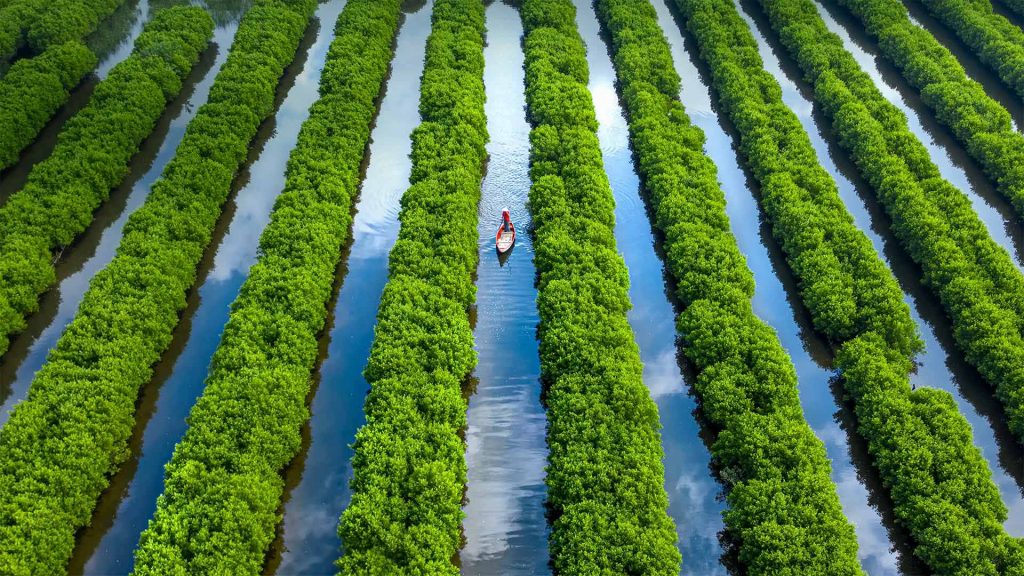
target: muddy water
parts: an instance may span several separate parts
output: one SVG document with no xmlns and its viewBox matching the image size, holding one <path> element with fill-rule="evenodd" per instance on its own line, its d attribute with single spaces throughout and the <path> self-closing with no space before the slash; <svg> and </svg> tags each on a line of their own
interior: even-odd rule
<svg viewBox="0 0 1024 576">
<path fill-rule="evenodd" d="M 895 574 L 907 571 L 908 555 L 905 537 L 892 527 L 891 505 L 882 497 L 878 480 L 867 461 L 865 448 L 850 427 L 851 411 L 838 400 L 842 394 L 834 387 L 830 348 L 815 333 L 805 310 L 800 303 L 795 282 L 776 243 L 772 238 L 756 200 L 757 188 L 740 167 L 733 145 L 735 135 L 732 128 L 713 103 L 708 85 L 709 73 L 699 60 L 696 44 L 685 30 L 671 0 L 654 2 L 662 26 L 672 46 L 676 65 L 683 79 L 682 99 L 692 119 L 707 135 L 706 152 L 716 163 L 727 198 L 727 207 L 732 229 L 755 277 L 757 288 L 753 303 L 755 312 L 776 330 L 783 345 L 793 360 L 799 380 L 799 392 L 806 419 L 818 437 L 824 442 L 843 510 L 855 527 L 862 566 L 871 574 Z"/>
<path fill-rule="evenodd" d="M 714 575 L 726 573 L 719 560 L 724 551 L 718 540 L 718 533 L 723 530 L 721 488 L 711 473 L 709 453 L 701 437 L 701 431 L 694 416 L 696 404 L 682 375 L 677 356 L 673 305 L 668 295 L 663 265 L 656 251 L 654 234 L 639 190 L 640 182 L 634 169 L 627 124 L 616 90 L 616 78 L 605 40 L 600 33 L 600 25 L 589 1 L 575 0 L 578 24 L 587 47 L 591 89 L 599 122 L 599 134 L 606 170 L 610 179 L 616 202 L 616 240 L 630 273 L 630 295 L 633 306 L 629 316 L 644 364 L 644 380 L 659 408 L 665 457 L 665 488 L 669 495 L 669 512 L 676 525 L 683 559 L 683 573 L 698 575 Z"/>
<path fill-rule="evenodd" d="M 303 450 L 287 472 L 283 523 L 280 535 L 271 552 L 266 572 L 286 575 L 335 573 L 333 563 L 339 556 L 341 543 L 336 531 L 340 515 L 350 499 L 349 482 L 352 476 L 350 446 L 364 421 L 363 405 L 368 386 L 362 375 L 372 343 L 378 305 L 388 272 L 388 254 L 398 234 L 399 202 L 408 185 L 410 172 L 411 132 L 419 123 L 419 81 L 430 23 L 431 4 L 408 4 L 398 36 L 392 70 L 371 137 L 369 160 L 356 209 L 351 246 L 342 271 L 344 279 L 333 310 L 332 327 L 325 339 L 326 353 L 314 380 L 314 394 L 311 404 L 312 417 L 304 433 Z"/>
<path fill-rule="evenodd" d="M 1005 424 L 1005 415 L 992 396 L 990 388 L 973 368 L 967 364 L 952 338 L 951 327 L 939 303 L 921 281 L 921 270 L 909 259 L 890 230 L 887 216 L 874 198 L 872 190 L 858 175 L 837 145 L 829 123 L 812 103 L 808 86 L 802 82 L 798 71 L 770 35 L 770 27 L 753 4 L 745 0 L 741 11 L 758 41 L 759 51 L 767 70 L 781 83 L 784 101 L 797 115 L 811 139 L 821 163 L 836 181 L 842 198 L 859 228 L 867 234 L 877 251 L 893 271 L 904 291 L 904 297 L 925 343 L 925 350 L 917 357 L 918 367 L 911 379 L 914 386 L 931 386 L 946 390 L 953 394 L 961 413 L 970 423 L 974 431 L 974 441 L 989 463 L 995 481 L 1010 512 L 1006 527 L 1012 534 L 1020 536 L 1024 530 L 1024 499 L 1020 490 L 1024 483 L 1024 463 L 1021 452 Z"/>
<path fill-rule="evenodd" d="M 1020 269 L 1024 259 L 1024 231 L 1009 204 L 999 196 L 978 166 L 965 151 L 937 121 L 931 111 L 921 100 L 916 90 L 903 80 L 898 71 L 879 53 L 877 46 L 854 16 L 827 1 L 816 6 L 828 28 L 842 39 L 844 46 L 853 56 L 885 97 L 905 114 L 910 129 L 924 144 L 944 178 L 966 194 L 994 240 L 1012 254 L 1014 262 Z"/>
<path fill-rule="evenodd" d="M 139 416 L 131 443 L 132 457 L 114 478 L 110 489 L 103 495 L 90 527 L 82 533 L 71 567 L 72 573 L 101 574 L 126 573 L 131 569 L 135 544 L 156 507 L 156 500 L 163 488 L 163 467 L 186 429 L 185 418 L 203 388 L 208 366 L 232 304 L 255 258 L 259 235 L 268 221 L 273 202 L 284 185 L 285 164 L 310 106 L 317 98 L 320 73 L 332 35 L 333 24 L 344 5 L 344 0 L 333 0 L 320 6 L 316 15 L 323 28 L 314 23 L 307 32 L 296 59 L 288 69 L 278 89 L 278 108 L 273 120 L 262 125 L 248 161 L 236 183 L 230 203 L 220 221 L 213 251 L 208 251 L 200 277 L 199 288 L 191 294 L 184 321 L 176 331 L 170 354 L 157 366 L 155 379 L 142 393 Z"/>
<path fill-rule="evenodd" d="M 538 323 L 530 216 L 526 204 L 531 182 L 529 178 L 530 128 L 525 115 L 522 27 L 517 9 L 496 1 L 487 8 L 487 37 L 485 78 L 490 157 L 479 209 L 479 254 L 475 338 L 479 362 L 474 373 L 475 391 L 469 401 L 467 438 L 468 489 L 464 525 L 466 543 L 460 555 L 463 575 L 537 575 L 549 573 L 545 510 L 546 416 L 540 401 L 540 369 L 536 328 Z M 495 236 L 502 208 L 508 208 L 519 232 L 513 252 L 499 259 L 495 247 Z"/>
</svg>

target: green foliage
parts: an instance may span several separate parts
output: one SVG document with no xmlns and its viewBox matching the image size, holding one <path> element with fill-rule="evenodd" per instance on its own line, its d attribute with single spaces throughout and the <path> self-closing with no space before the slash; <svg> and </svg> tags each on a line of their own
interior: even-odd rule
<svg viewBox="0 0 1024 576">
<path fill-rule="evenodd" d="M 728 491 L 725 523 L 747 574 L 860 574 L 854 529 L 843 515 L 824 448 L 802 416 L 793 366 L 773 331 L 754 315 L 750 302 L 755 285 L 730 229 L 714 165 L 703 152 L 704 133 L 691 124 L 679 99 L 680 81 L 653 8 L 644 0 L 597 0 L 598 13 L 612 40 L 615 65 L 629 119 L 631 139 L 657 228 L 663 233 L 667 267 L 676 281 L 676 292 L 684 309 L 677 321 L 684 352 L 698 374 L 694 383 L 704 416 L 717 436 L 710 450 Z M 730 112 L 747 114 L 743 147 L 758 178 L 766 184 L 763 201 L 776 223 L 775 232 L 802 273 L 802 292 L 813 305 L 817 327 L 835 339 L 876 325 L 891 337 L 892 345 L 910 351 L 920 345 L 899 290 L 839 202 L 833 183 L 820 168 L 799 123 L 790 122 L 772 102 L 772 81 L 728 61 L 730 54 L 718 52 L 716 62 L 732 72 L 726 77 Z M 736 40 L 729 29 L 711 21 L 702 30 L 727 46 Z M 832 298 L 813 300 L 826 286 Z M 831 237 L 844 240 L 842 245 L 826 243 Z M 884 319 L 873 316 L 872 311 L 892 316 Z"/>
<path fill-rule="evenodd" d="M 983 63 L 996 72 L 1002 81 L 1024 99 L 1024 31 L 1000 15 L 994 13 L 990 0 L 920 0 L 930 13 L 951 29 L 979 58 Z"/>
<path fill-rule="evenodd" d="M 420 110 L 423 120 L 413 133 L 411 185 L 402 198 L 400 234 L 390 254 L 389 277 L 378 311 L 374 342 L 364 375 L 371 386 L 365 405 L 367 424 L 357 432 L 353 460 L 352 499 L 338 526 L 344 549 L 337 566 L 343 574 L 459 574 L 452 561 L 461 544 L 462 500 L 466 483 L 465 444 L 459 432 L 467 425 L 462 387 L 476 362 L 468 310 L 475 300 L 474 272 L 478 261 L 477 210 L 488 136 L 484 113 L 485 91 L 483 83 L 484 5 L 480 0 L 436 0 L 421 85 Z"/>
<path fill-rule="evenodd" d="M 0 5 L 0 63 L 9 61 L 26 45 L 34 53 L 40 53 L 57 45 L 72 41 L 82 41 L 122 4 L 124 0 L 11 0 L 5 5 Z"/>
<path fill-rule="evenodd" d="M 678 575 L 681 567 L 675 527 L 668 514 L 658 410 L 642 380 L 642 363 L 626 314 L 630 307 L 627 269 L 615 246 L 613 194 L 603 167 L 592 95 L 587 87 L 589 73 L 584 44 L 575 26 L 575 10 L 571 0 L 527 0 L 520 9 L 525 31 L 526 89 L 532 132 L 530 209 L 534 224 L 538 294 L 540 353 L 548 420 L 547 441 L 550 448 L 546 482 L 553 521 L 550 546 L 554 573 L 565 575 L 621 574 Z"/>
<path fill-rule="evenodd" d="M 1021 439 L 1024 384 L 1024 342 L 1021 337 L 1024 280 L 1013 266 L 1008 254 L 993 242 L 964 195 L 941 178 L 923 146 L 908 130 L 905 117 L 882 96 L 835 35 L 830 33 L 810 0 L 760 0 L 772 25 L 813 86 L 816 99 L 833 121 L 833 129 L 890 216 L 897 237 L 924 272 L 924 282 L 936 292 L 952 321 L 955 337 L 967 357 L 996 388 L 1010 418 L 1010 427 Z M 855 403 L 859 432 L 868 440 L 869 449 L 894 502 L 897 518 L 916 540 L 915 553 L 937 574 L 979 575 L 1014 574 L 1024 571 L 1024 546 L 1001 529 L 1007 515 L 984 461 L 972 443 L 969 427 L 948 395 L 936 390 L 908 391 L 906 377 L 911 365 L 877 334 L 865 331 L 843 345 L 836 360 Z"/>
<path fill-rule="evenodd" d="M 262 121 L 272 113 L 276 86 L 287 64 L 292 61 L 316 4 L 311 0 L 259 0 L 240 23 L 234 45 L 204 104 L 191 122 L 176 153 L 140 209 L 129 218 L 115 259 L 93 279 L 76 315 L 34 379 L 27 399 L 16 407 L 0 433 L 0 572 L 7 574 L 54 574 L 62 571 L 73 549 L 75 531 L 86 524 L 111 475 L 128 456 L 138 390 L 151 376 L 152 368 L 169 344 L 204 251 L 209 242 L 233 180 Z"/>
<path fill-rule="evenodd" d="M 0 80 L 0 133 L 3 137 L 0 141 L 0 171 L 16 163 L 23 148 L 30 144 L 69 97 L 72 89 L 77 86 L 96 64 L 96 56 L 80 42 L 69 42 L 57 45 L 36 57 L 17 61 Z"/>
<path fill-rule="evenodd" d="M 335 276 L 344 243 L 348 240 L 352 207 L 379 94 L 387 72 L 400 13 L 401 0 L 349 0 L 338 20 L 321 79 L 319 100 L 313 105 L 289 160 L 286 182 L 260 240 L 260 254 L 239 294 L 213 360 L 204 393 L 191 412 L 188 429 L 166 470 L 165 491 L 136 554 L 136 574 L 258 574 L 263 566 L 265 552 L 274 537 L 283 486 L 281 471 L 300 449 L 300 427 L 310 417 L 305 402 Z"/>
<path fill-rule="evenodd" d="M 0 315 L 0 355 L 6 350 L 10 335 L 24 328 L 26 317 L 37 309 L 39 296 L 51 286 L 55 279 L 52 251 L 69 244 L 89 226 L 95 211 L 127 173 L 129 161 L 155 126 L 167 103 L 179 93 L 184 79 L 212 37 L 213 23 L 209 16 L 199 8 L 177 8 L 156 14 L 139 35 L 132 55 L 113 68 L 107 78 L 100 82 L 86 107 L 68 121 L 58 138 L 58 144 L 48 158 L 34 167 L 24 188 L 13 195 L 0 210 L 0 309 L 7 313 Z"/>
<path fill-rule="evenodd" d="M 953 55 L 925 30 L 911 22 L 904 6 L 899 0 L 841 0 L 865 25 L 869 33 L 878 38 L 882 52 L 901 72 L 908 82 L 920 91 L 923 101 L 934 110 L 939 121 L 947 126 L 994 182 L 997 188 L 1011 203 L 1020 215 L 1024 217 L 1024 136 L 1013 129 L 1009 113 L 999 103 L 987 96 L 981 85 L 969 78 Z M 1024 71 L 1024 51 L 1020 63 Z M 958 14 L 955 18 L 970 16 Z"/>
</svg>

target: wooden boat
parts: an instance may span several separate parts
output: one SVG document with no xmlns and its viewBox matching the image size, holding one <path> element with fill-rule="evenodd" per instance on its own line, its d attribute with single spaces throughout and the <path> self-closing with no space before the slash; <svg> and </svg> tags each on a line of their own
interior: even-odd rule
<svg viewBox="0 0 1024 576">
<path fill-rule="evenodd" d="M 496 247 L 499 254 L 503 254 L 509 251 L 515 243 L 516 234 L 515 227 L 510 218 L 510 213 L 508 209 L 502 210 L 502 221 L 496 235 Z"/>
</svg>

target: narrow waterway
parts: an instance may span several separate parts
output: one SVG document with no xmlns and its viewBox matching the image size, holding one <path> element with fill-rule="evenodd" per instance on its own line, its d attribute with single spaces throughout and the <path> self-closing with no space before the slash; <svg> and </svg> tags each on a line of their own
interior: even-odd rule
<svg viewBox="0 0 1024 576">
<path fill-rule="evenodd" d="M 909 128 L 924 144 L 943 177 L 967 195 L 975 211 L 984 223 L 992 238 L 1009 252 L 1019 270 L 1024 260 L 1024 228 L 1020 224 L 1012 208 L 998 193 L 979 167 L 943 126 L 938 123 L 933 113 L 922 101 L 917 91 L 906 82 L 899 73 L 879 52 L 877 47 L 858 20 L 844 9 L 819 0 L 814 4 L 829 30 L 841 37 L 845 47 L 869 76 L 885 98 L 902 111 L 907 118 Z"/>
<path fill-rule="evenodd" d="M 237 22 L 215 29 L 213 46 L 206 51 L 188 79 L 179 97 L 168 107 L 151 136 L 144 142 L 140 152 L 132 159 L 127 177 L 95 214 L 92 224 L 78 240 L 62 254 L 56 266 L 57 285 L 42 296 L 39 310 L 28 318 L 28 327 L 11 341 L 10 349 L 0 361 L 0 425 L 6 423 L 11 408 L 24 398 L 33 377 L 75 313 L 92 277 L 111 261 L 120 242 L 122 230 L 129 216 L 145 201 L 151 187 L 172 157 L 197 109 L 206 101 L 215 76 L 224 62 L 237 27 Z"/>
<path fill-rule="evenodd" d="M 964 69 L 968 77 L 981 84 L 987 95 L 997 101 L 1010 112 L 1014 127 L 1018 131 L 1024 122 L 1024 101 L 1002 82 L 998 75 L 980 60 L 951 30 L 929 14 L 921 3 L 913 0 L 903 1 L 910 15 L 910 20 L 916 25 L 924 29 L 930 34 L 953 55 Z M 822 0 L 842 12 L 849 12 L 844 8 L 839 6 L 836 0 Z"/>
<path fill-rule="evenodd" d="M 163 488 L 164 466 L 186 429 L 185 417 L 202 391 L 210 360 L 215 350 L 232 304 L 256 256 L 259 236 L 268 221 L 273 202 L 283 188 L 286 161 L 297 140 L 298 131 L 318 93 L 319 78 L 338 14 L 345 5 L 345 0 L 332 0 L 320 5 L 293 62 L 286 71 L 277 91 L 277 106 L 274 118 L 261 126 L 246 163 L 233 186 L 232 197 L 218 223 L 218 230 L 202 264 L 198 288 L 189 294 L 189 306 L 175 332 L 171 350 L 156 367 L 154 380 L 142 390 L 136 426 L 130 444 L 131 458 L 114 477 L 109 488 L 103 495 L 89 527 L 81 533 L 69 572 L 100 575 L 128 573 L 132 568 L 134 548 L 156 507 L 156 501 Z"/>
<path fill-rule="evenodd" d="M 675 315 L 662 261 L 656 251 L 655 238 L 640 190 L 640 182 L 634 167 L 627 122 L 616 89 L 616 78 L 608 46 L 591 3 L 586 0 L 575 0 L 579 28 L 587 47 L 591 89 L 599 123 L 599 135 L 605 167 L 615 196 L 616 234 L 617 247 L 624 257 L 630 276 L 630 296 L 633 306 L 629 316 L 644 365 L 644 380 L 659 409 L 665 469 L 665 487 L 669 497 L 669 512 L 676 525 L 685 573 L 702 576 L 726 574 L 720 560 L 725 552 L 717 536 L 724 528 L 721 515 L 725 508 L 721 487 L 713 476 L 710 457 L 695 416 L 697 405 L 681 372 L 676 345 Z"/>
<path fill-rule="evenodd" d="M 862 566 L 872 575 L 912 573 L 913 563 L 905 535 L 894 526 L 890 502 L 884 497 L 879 480 L 868 460 L 864 444 L 851 428 L 852 410 L 841 402 L 842 392 L 835 387 L 831 350 L 816 333 L 800 300 L 795 281 L 771 233 L 756 199 L 759 189 L 740 166 L 734 146 L 735 131 L 713 101 L 709 85 L 710 73 L 700 59 L 697 46 L 685 28 L 672 0 L 653 1 L 662 27 L 672 47 L 675 64 L 683 80 L 681 98 L 691 118 L 707 135 L 705 151 L 715 161 L 727 200 L 727 209 L 732 229 L 754 275 L 757 287 L 753 302 L 755 312 L 774 329 L 794 363 L 799 381 L 799 392 L 806 420 L 825 445 L 844 513 L 855 527 Z"/>
<path fill-rule="evenodd" d="M 859 178 L 855 168 L 838 146 L 830 125 L 811 100 L 810 89 L 803 81 L 797 68 L 771 35 L 768 23 L 750 0 L 743 0 L 741 12 L 757 40 L 760 54 L 766 68 L 781 84 L 784 102 L 795 112 L 809 135 L 821 163 L 836 181 L 841 197 L 859 229 L 865 232 L 878 252 L 894 273 L 904 292 L 904 298 L 925 344 L 925 349 L 917 358 L 918 368 L 910 378 L 915 386 L 931 386 L 949 391 L 957 402 L 960 413 L 968 420 L 974 430 L 974 442 L 988 462 L 1003 499 L 1011 512 L 1005 528 L 1013 535 L 1024 536 L 1024 460 L 1020 446 L 1016 443 L 1005 423 L 1005 415 L 991 392 L 991 388 L 967 362 L 953 340 L 951 326 L 938 300 L 921 282 L 921 269 L 910 260 L 891 231 L 888 218 L 867 183 Z"/>
<path fill-rule="evenodd" d="M 67 121 L 87 104 L 97 84 L 108 75 L 111 69 L 130 55 L 135 41 L 150 16 L 149 0 L 127 0 L 102 24 L 100 29 L 86 39 L 86 45 L 100 58 L 96 69 L 84 79 L 80 85 L 71 91 L 69 99 L 51 119 L 33 142 L 23 150 L 18 162 L 0 174 L 0 206 L 14 193 L 23 187 L 33 166 L 50 155 L 57 142 L 57 137 Z"/>
<path fill-rule="evenodd" d="M 303 433 L 303 450 L 286 472 L 286 492 L 279 538 L 272 547 L 265 572 L 291 576 L 303 574 L 335 574 L 334 562 L 341 553 L 337 528 L 340 516 L 350 499 L 351 460 L 356 431 L 365 423 L 363 405 L 369 386 L 362 376 L 373 340 L 378 306 L 388 275 L 388 254 L 398 235 L 400 200 L 409 184 L 411 143 L 410 134 L 419 123 L 419 81 L 423 68 L 426 40 L 430 32 L 431 2 L 407 2 L 403 9 L 405 15 L 397 36 L 393 65 L 371 137 L 367 167 L 356 209 L 350 248 L 341 270 L 343 281 L 330 321 L 332 327 L 324 338 L 325 357 L 314 377 L 311 406 L 312 416 Z"/>
<path fill-rule="evenodd" d="M 545 515 L 546 415 L 541 404 L 540 366 L 536 333 L 538 322 L 530 215 L 526 205 L 531 182 L 529 177 L 530 127 L 526 121 L 521 18 L 516 8 L 498 0 L 488 5 L 485 59 L 486 113 L 491 140 L 488 145 L 489 159 L 479 210 L 479 256 L 475 335 L 478 364 L 474 373 L 475 391 L 469 401 L 467 439 L 468 486 L 464 525 L 466 543 L 460 555 L 463 576 L 529 576 L 549 574 L 547 540 L 549 532 Z M 495 237 L 503 207 L 509 209 L 518 233 L 513 251 L 500 259 L 496 252 Z"/>
</svg>

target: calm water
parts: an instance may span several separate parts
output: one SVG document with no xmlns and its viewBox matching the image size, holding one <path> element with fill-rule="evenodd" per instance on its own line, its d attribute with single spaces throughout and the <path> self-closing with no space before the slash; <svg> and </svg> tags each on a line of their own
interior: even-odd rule
<svg viewBox="0 0 1024 576">
<path fill-rule="evenodd" d="M 537 575 L 549 573 L 547 541 L 549 533 L 545 515 L 546 416 L 540 401 L 540 368 L 536 330 L 538 323 L 530 216 L 526 204 L 531 182 L 529 178 L 530 125 L 526 122 L 521 20 L 517 10 L 503 2 L 494 2 L 487 8 L 487 39 L 485 76 L 490 157 L 479 209 L 479 248 L 475 340 L 479 361 L 474 374 L 476 388 L 469 402 L 467 440 L 468 487 L 464 526 L 466 542 L 460 556 L 463 575 Z M 517 244 L 504 262 L 499 262 L 494 243 L 502 208 L 508 208 L 518 229 Z"/>
<path fill-rule="evenodd" d="M 57 137 L 67 120 L 86 105 L 99 81 L 106 78 L 112 68 L 130 55 L 135 41 L 150 16 L 149 0 L 127 0 L 106 20 L 98 31 L 86 39 L 86 45 L 100 58 L 97 67 L 92 74 L 88 75 L 79 86 L 72 90 L 68 100 L 47 124 L 35 141 L 23 150 L 18 163 L 3 172 L 0 178 L 0 205 L 23 186 L 33 166 L 50 155 L 57 141 Z M 187 83 L 183 95 L 189 87 Z"/>
<path fill-rule="evenodd" d="M 640 182 L 634 169 L 627 124 L 616 91 L 616 80 L 607 45 L 600 35 L 600 27 L 590 2 L 576 0 L 577 21 L 587 47 L 590 70 L 590 86 L 600 126 L 599 133 L 606 170 L 610 179 L 616 202 L 616 241 L 629 270 L 631 282 L 630 295 L 633 306 L 629 316 L 644 364 L 644 380 L 659 407 L 666 474 L 665 487 L 669 495 L 669 512 L 676 524 L 683 561 L 683 573 L 697 575 L 726 574 L 719 560 L 723 552 L 717 534 L 723 530 L 721 488 L 711 473 L 710 458 L 695 417 L 696 404 L 682 375 L 677 356 L 673 305 L 666 291 L 663 265 L 655 249 L 655 238 L 639 190 Z"/>
<path fill-rule="evenodd" d="M 869 37 L 861 24 L 848 12 L 826 2 L 816 5 L 829 30 L 837 34 L 862 68 L 871 78 L 881 93 L 907 117 L 910 130 L 922 141 L 943 177 L 967 195 L 975 211 L 984 223 L 993 239 L 1010 253 L 1019 269 L 1024 258 L 1024 231 L 1010 205 L 1000 197 L 978 166 L 935 118 L 931 110 L 922 102 L 918 93 L 901 77 L 899 73 L 879 52 L 873 40 Z"/>
<path fill-rule="evenodd" d="M 339 518 L 350 498 L 352 442 L 359 427 L 364 423 L 363 403 L 369 386 L 362 375 L 370 350 L 380 297 L 387 278 L 388 254 L 397 237 L 400 200 L 409 183 L 411 146 L 410 133 L 419 123 L 419 78 L 422 71 L 426 39 L 430 32 L 431 2 L 407 4 L 405 17 L 398 33 L 395 56 L 370 146 L 369 159 L 353 225 L 351 246 L 342 272 L 344 280 L 333 311 L 332 324 L 324 343 L 326 351 L 314 381 L 314 395 L 311 405 L 312 417 L 304 432 L 304 448 L 286 474 L 287 487 L 281 535 L 272 548 L 266 572 L 287 575 L 336 573 L 333 563 L 339 556 L 341 543 L 337 533 Z"/>
<path fill-rule="evenodd" d="M 276 116 L 262 126 L 246 163 L 234 186 L 233 196 L 219 222 L 218 231 L 202 265 L 198 289 L 191 293 L 183 321 L 177 328 L 171 350 L 157 367 L 155 380 L 143 389 L 136 429 L 131 443 L 132 457 L 114 477 L 111 488 L 106 491 L 88 529 L 82 533 L 71 567 L 72 572 L 98 575 L 127 573 L 132 567 L 134 547 L 156 508 L 156 497 L 162 492 L 164 466 L 186 429 L 185 418 L 202 390 L 209 363 L 229 314 L 229 308 L 255 259 L 259 236 L 268 221 L 273 202 L 284 185 L 285 164 L 310 106 L 318 97 L 319 76 L 333 32 L 333 24 L 344 5 L 344 0 L 333 0 L 319 6 L 317 17 L 322 26 L 311 25 L 294 61 L 279 86 Z"/>
<path fill-rule="evenodd" d="M 227 49 L 233 38 L 237 24 L 217 28 L 214 38 L 215 45 L 204 53 L 179 96 L 168 108 L 151 136 L 131 162 L 128 176 L 97 212 L 91 225 L 75 244 L 65 250 L 56 266 L 58 284 L 41 297 L 40 310 L 28 319 L 28 328 L 12 340 L 10 349 L 0 362 L 0 425 L 6 422 L 11 408 L 24 398 L 33 377 L 75 313 L 92 277 L 111 261 L 120 242 L 123 227 L 129 215 L 142 205 L 154 183 L 172 157 L 198 107 L 205 102 L 214 78 L 227 56 Z"/>
</svg>

